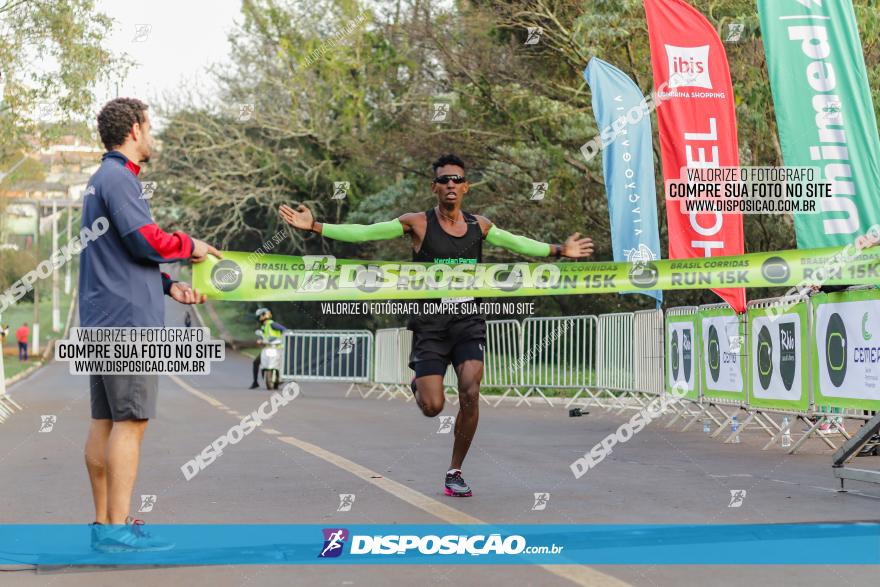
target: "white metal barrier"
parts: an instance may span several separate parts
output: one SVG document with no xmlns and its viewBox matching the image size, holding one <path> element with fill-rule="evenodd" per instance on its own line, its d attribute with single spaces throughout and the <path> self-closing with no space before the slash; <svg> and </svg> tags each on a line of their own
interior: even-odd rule
<svg viewBox="0 0 880 587">
<path fill-rule="evenodd" d="M 413 399 L 409 386 L 414 374 L 408 365 L 413 333 L 405 328 L 377 329 L 375 339 L 375 375 L 372 388 L 360 396 L 368 397 L 378 390 L 377 398 L 392 398 L 399 394 L 408 402 Z M 520 387 L 521 368 L 519 363 L 521 343 L 521 325 L 515 320 L 486 321 L 486 335 L 487 339 L 485 353 L 483 387 Z M 455 405 L 458 401 L 458 383 L 455 371 L 450 364 L 443 378 L 444 391 L 450 401 Z M 487 397 L 480 395 L 481 400 L 489 404 Z"/>
<path fill-rule="evenodd" d="M 284 332 L 283 343 L 282 379 L 289 379 L 322 381 L 367 382 L 373 378 L 373 333 L 367 330 L 289 330 Z"/>
<path fill-rule="evenodd" d="M 591 388 L 595 387 L 595 372 L 594 368 L 597 320 L 595 316 L 571 316 L 573 317 L 527 318 L 522 322 L 522 387 L 527 390 L 523 395 L 516 386 L 506 390 L 496 405 L 513 390 L 521 398 L 517 405 L 524 402 L 529 406 L 528 397 L 535 392 L 552 405 L 541 390 L 545 388 L 564 388 L 576 390 L 575 396 L 569 401 L 568 406 L 584 393 L 591 393 Z"/>
<path fill-rule="evenodd" d="M 487 344 L 483 383 L 484 387 L 517 387 L 522 385 L 522 329 L 519 322 L 515 320 L 495 320 L 486 322 L 487 330 Z"/>
<path fill-rule="evenodd" d="M 488 320 L 486 324 L 486 348 L 484 354 L 484 371 L 481 387 L 486 388 L 506 388 L 506 396 L 510 390 L 521 388 L 522 364 L 522 332 L 519 322 L 515 320 Z M 454 404 L 458 402 L 457 385 L 457 378 L 451 365 L 444 379 L 444 385 L 450 400 Z M 480 400 L 491 405 L 486 396 L 481 393 Z"/>
<path fill-rule="evenodd" d="M 398 328 L 377 329 L 375 333 L 374 372 L 373 382 L 380 384 L 392 384 L 397 382 L 398 358 L 397 344 L 398 340 Z"/>
<path fill-rule="evenodd" d="M 375 373 L 372 386 L 364 393 L 356 386 L 362 397 L 368 397 L 375 392 L 379 392 L 377 399 L 388 396 L 389 400 L 399 393 L 407 400 L 412 396 L 406 393 L 412 374 L 408 367 L 408 354 L 411 347 L 411 332 L 404 328 L 386 328 L 377 330 L 375 336 Z M 352 391 L 351 386 L 346 395 Z"/>
<path fill-rule="evenodd" d="M 633 320 L 634 352 L 634 390 L 653 395 L 659 395 L 663 393 L 664 367 L 664 331 L 665 325 L 663 311 L 657 310 L 635 311 Z"/>
<path fill-rule="evenodd" d="M 597 389 L 591 394 L 595 402 L 601 406 L 601 398 L 604 393 L 617 406 L 623 410 L 630 406 L 623 401 L 634 389 L 634 343 L 633 339 L 634 317 L 633 312 L 598 315 L 597 354 Z"/>
</svg>

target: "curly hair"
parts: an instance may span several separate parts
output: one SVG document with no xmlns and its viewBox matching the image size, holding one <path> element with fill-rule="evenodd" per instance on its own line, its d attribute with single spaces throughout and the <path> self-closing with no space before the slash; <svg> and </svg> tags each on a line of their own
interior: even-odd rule
<svg viewBox="0 0 880 587">
<path fill-rule="evenodd" d="M 98 130 L 101 140 L 105 147 L 109 151 L 123 144 L 134 123 L 143 123 L 148 105 L 141 101 L 133 98 L 117 98 L 105 104 L 97 116 Z"/>
<path fill-rule="evenodd" d="M 454 165 L 460 167 L 464 170 L 466 169 L 465 164 L 459 157 L 454 154 L 447 154 L 438 158 L 432 165 L 433 170 L 436 176 L 437 169 L 444 166 L 449 165 Z"/>
</svg>

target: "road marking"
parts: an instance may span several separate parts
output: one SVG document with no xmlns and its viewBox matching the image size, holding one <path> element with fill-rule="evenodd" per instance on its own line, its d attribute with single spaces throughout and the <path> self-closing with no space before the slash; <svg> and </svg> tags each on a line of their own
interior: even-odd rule
<svg viewBox="0 0 880 587">
<path fill-rule="evenodd" d="M 423 494 L 342 456 L 316 445 L 292 436 L 279 436 L 277 439 L 323 460 L 365 481 L 419 509 L 450 524 L 489 524 L 482 520 Z M 544 564 L 535 566 L 578 585 L 593 587 L 629 587 L 628 583 L 590 567 L 581 565 L 555 565 Z M 194 388 L 175 375 L 169 377 L 182 388 L 216 407 L 222 404 L 211 396 Z"/>
</svg>

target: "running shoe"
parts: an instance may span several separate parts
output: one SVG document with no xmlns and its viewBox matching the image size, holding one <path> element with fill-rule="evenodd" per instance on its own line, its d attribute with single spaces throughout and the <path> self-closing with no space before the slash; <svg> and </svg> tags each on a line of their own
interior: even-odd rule
<svg viewBox="0 0 880 587">
<path fill-rule="evenodd" d="M 472 496 L 472 492 L 470 488 L 463 479 L 460 471 L 457 471 L 451 474 L 447 473 L 445 480 L 445 486 L 444 491 L 445 495 L 455 497 L 467 497 Z"/>
<path fill-rule="evenodd" d="M 259 384 L 255 381 L 250 385 L 248 389 L 255 389 L 259 387 Z"/>
<path fill-rule="evenodd" d="M 95 535 L 93 534 L 93 548 L 103 553 L 165 551 L 173 548 L 175 544 L 154 536 L 143 529 L 144 521 L 127 517 L 125 525 L 92 525 L 93 531 L 97 535 L 98 541 L 94 542 Z"/>
<path fill-rule="evenodd" d="M 96 522 L 89 524 L 91 539 L 91 545 L 92 549 L 96 549 L 98 544 L 102 538 L 104 530 L 104 525 Z"/>
</svg>

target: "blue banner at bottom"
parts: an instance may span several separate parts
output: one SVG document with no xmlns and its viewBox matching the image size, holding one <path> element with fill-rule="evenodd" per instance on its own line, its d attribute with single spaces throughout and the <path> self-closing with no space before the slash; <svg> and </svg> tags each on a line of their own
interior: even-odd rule
<svg viewBox="0 0 880 587">
<path fill-rule="evenodd" d="M 767 564 L 880 565 L 880 523 L 850 523 L 840 524 L 710 525 L 248 525 L 191 525 L 105 526 L 96 529 L 85 525 L 0 525 L 0 565 L 193 565 L 238 564 L 546 564 L 754 565 Z M 134 551 L 149 547 L 153 551 Z"/>
</svg>

